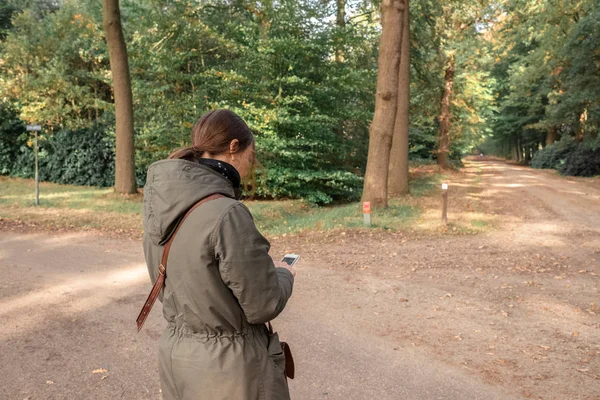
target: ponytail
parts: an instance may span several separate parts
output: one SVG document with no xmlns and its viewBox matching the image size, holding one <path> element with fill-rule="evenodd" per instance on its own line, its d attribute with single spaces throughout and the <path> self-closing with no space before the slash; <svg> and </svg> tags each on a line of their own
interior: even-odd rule
<svg viewBox="0 0 600 400">
<path fill-rule="evenodd" d="M 192 146 L 190 147 L 186 147 L 180 148 L 171 153 L 168 157 L 168 159 L 181 159 L 189 161 L 199 161 L 202 157 L 204 151 Z"/>
</svg>

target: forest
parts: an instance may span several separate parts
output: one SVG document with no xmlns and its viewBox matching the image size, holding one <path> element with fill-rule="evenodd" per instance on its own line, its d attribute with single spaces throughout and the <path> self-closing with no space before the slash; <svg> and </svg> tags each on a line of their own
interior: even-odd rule
<svg viewBox="0 0 600 400">
<path fill-rule="evenodd" d="M 531 167 L 554 169 L 565 175 L 591 176 L 600 174 L 600 4 L 595 0 L 440 0 L 405 1 L 337 0 L 120 0 L 120 15 L 131 77 L 135 178 L 134 186 L 143 187 L 147 166 L 188 143 L 192 125 L 206 110 L 227 107 L 244 118 L 255 133 L 260 169 L 254 195 L 264 199 L 299 198 L 314 204 L 344 203 L 364 199 L 374 178 L 387 180 L 389 162 L 390 195 L 394 194 L 392 179 L 409 175 L 394 171 L 396 153 L 413 164 L 439 164 L 441 168 L 459 168 L 463 157 L 470 154 L 496 155 Z M 34 175 L 33 140 L 25 124 L 43 125 L 39 146 L 40 179 L 51 182 L 106 187 L 115 186 L 115 96 L 102 2 L 92 0 L 0 0 L 0 175 L 30 178 Z M 404 125 L 409 146 L 395 151 L 391 138 Z M 386 83 L 395 87 L 393 110 L 385 109 L 386 93 L 379 89 Z M 373 195 L 374 204 L 386 205 L 387 181 L 382 195 Z M 373 139 L 386 122 L 387 142 Z M 384 63 L 391 51 L 400 56 L 395 65 Z"/>
</svg>

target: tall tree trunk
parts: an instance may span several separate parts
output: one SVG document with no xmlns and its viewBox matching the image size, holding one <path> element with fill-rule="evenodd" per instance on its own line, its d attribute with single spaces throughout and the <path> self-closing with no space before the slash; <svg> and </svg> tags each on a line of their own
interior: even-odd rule
<svg viewBox="0 0 600 400">
<path fill-rule="evenodd" d="M 521 144 L 520 138 L 517 138 L 517 162 L 521 163 L 523 156 L 523 150 Z"/>
<path fill-rule="evenodd" d="M 135 159 L 132 94 L 127 52 L 122 30 L 119 4 L 119 0 L 103 0 L 103 22 L 107 44 L 109 49 L 110 64 L 113 80 L 116 121 L 116 155 L 115 178 L 115 192 L 131 194 L 137 192 L 135 176 Z"/>
<path fill-rule="evenodd" d="M 382 0 L 382 31 L 379 48 L 378 71 L 375 110 L 373 120 L 370 127 L 369 144 L 367 166 L 365 176 L 362 200 L 371 202 L 372 207 L 387 207 L 388 201 L 388 173 L 391 147 L 397 108 L 397 98 L 402 27 L 404 0 Z"/>
<path fill-rule="evenodd" d="M 525 146 L 525 164 L 528 165 L 529 165 L 531 160 L 532 147 L 530 144 L 529 146 Z"/>
<path fill-rule="evenodd" d="M 557 130 L 556 126 L 550 126 L 547 131 L 546 141 L 546 145 L 550 145 L 554 143 L 556 141 L 557 137 Z"/>
<path fill-rule="evenodd" d="M 455 71 L 455 58 L 453 54 L 448 61 L 448 65 L 445 72 L 444 85 L 441 101 L 438 135 L 438 154 L 437 161 L 439 166 L 443 168 L 450 168 L 449 155 L 451 142 L 450 135 L 451 113 L 451 100 L 453 92 L 454 77 Z"/>
<path fill-rule="evenodd" d="M 336 24 L 338 28 L 343 28 L 346 26 L 345 15 L 345 6 L 346 0 L 336 0 L 337 5 L 337 9 Z M 341 36 L 338 36 L 337 40 L 336 49 L 336 54 L 335 56 L 336 62 L 340 63 L 344 61 L 344 55 L 342 47 L 342 43 Z"/>
<path fill-rule="evenodd" d="M 576 122 L 576 132 L 575 137 L 577 141 L 581 142 L 584 140 L 586 128 L 585 127 L 587 119 L 587 108 L 585 108 L 580 114 L 578 119 Z"/>
<path fill-rule="evenodd" d="M 511 144 L 510 144 L 512 152 L 512 157 L 511 157 L 513 161 L 517 161 L 518 163 L 518 147 L 516 141 L 517 140 L 511 140 Z"/>
<path fill-rule="evenodd" d="M 346 15 L 345 10 L 346 0 L 336 0 L 337 13 L 336 20 L 336 25 L 338 29 L 334 38 L 335 42 L 335 61 L 340 64 L 344 62 L 343 41 L 342 35 L 344 31 L 346 24 Z M 340 137 L 343 137 L 344 133 L 345 120 L 340 119 L 337 124 L 334 128 L 334 132 Z"/>
<path fill-rule="evenodd" d="M 261 2 L 262 8 L 253 10 L 256 14 L 258 19 L 259 33 L 259 39 L 262 44 L 266 45 L 268 38 L 271 23 L 271 19 L 273 2 L 272 0 L 264 0 Z"/>
<path fill-rule="evenodd" d="M 388 190 L 390 195 L 405 195 L 409 193 L 409 125 L 410 91 L 410 29 L 409 0 L 405 0 L 405 8 L 403 18 L 403 27 L 400 62 L 399 69 L 397 113 L 395 121 L 393 139 L 390 157 L 390 161 L 388 181 Z"/>
</svg>

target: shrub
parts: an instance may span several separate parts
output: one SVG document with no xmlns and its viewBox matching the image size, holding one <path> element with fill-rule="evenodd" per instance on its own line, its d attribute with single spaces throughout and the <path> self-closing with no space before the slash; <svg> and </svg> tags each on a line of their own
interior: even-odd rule
<svg viewBox="0 0 600 400">
<path fill-rule="evenodd" d="M 589 177 L 591 176 L 600 175 L 600 147 L 595 148 L 585 143 L 580 143 L 573 152 L 569 153 L 560 167 L 559 172 L 564 175 Z"/>
<path fill-rule="evenodd" d="M 559 141 L 542 149 L 535 154 L 531 162 L 531 167 L 539 169 L 559 169 L 564 162 L 566 157 L 578 147 L 578 143 L 570 137 L 566 136 Z"/>
<path fill-rule="evenodd" d="M 87 129 L 79 129 L 74 131 L 66 130 L 60 131 L 55 134 L 50 142 L 52 148 L 49 152 L 51 156 L 46 158 L 45 168 L 48 172 L 50 181 L 62 184 L 71 184 L 89 186 L 110 187 L 114 185 L 114 136 L 108 131 L 106 126 L 96 124 Z"/>
<path fill-rule="evenodd" d="M 114 185 L 114 136 L 105 126 L 98 123 L 88 129 L 68 130 L 63 130 L 56 132 L 51 136 L 41 135 L 39 142 L 39 174 L 40 180 L 64 184 L 71 184 L 89 186 L 109 187 Z M 27 141 L 28 135 L 21 135 L 17 146 L 13 146 L 14 157 L 9 169 L 11 175 L 31 179 L 34 175 L 34 152 Z M 11 144 L 3 138 L 0 142 L 0 148 Z"/>
<path fill-rule="evenodd" d="M 555 154 L 555 149 L 554 145 L 550 145 L 540 150 L 534 155 L 530 164 L 532 168 L 541 169 L 554 169 L 555 167 L 552 162 Z"/>
<path fill-rule="evenodd" d="M 25 124 L 20 119 L 17 110 L 9 104 L 3 102 L 0 106 L 0 175 L 9 175 L 13 172 L 13 168 L 19 154 L 21 147 L 26 145 L 27 137 L 25 129 Z"/>
</svg>

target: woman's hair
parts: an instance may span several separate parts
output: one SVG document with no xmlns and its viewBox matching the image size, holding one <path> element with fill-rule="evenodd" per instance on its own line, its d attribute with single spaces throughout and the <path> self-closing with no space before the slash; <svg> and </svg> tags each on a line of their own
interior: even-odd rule
<svg viewBox="0 0 600 400">
<path fill-rule="evenodd" d="M 224 109 L 218 109 L 209 112 L 203 115 L 194 126 L 191 134 L 192 146 L 178 149 L 169 155 L 168 159 L 182 159 L 190 161 L 199 161 L 205 152 L 214 155 L 230 152 L 230 143 L 237 138 L 239 145 L 237 151 L 243 151 L 249 146 L 254 145 L 254 136 L 248 126 L 242 118 L 230 110 Z M 243 185 L 247 195 L 253 199 L 257 184 L 257 179 L 256 175 L 257 169 L 262 172 L 263 181 L 266 180 L 265 172 L 255 156 L 254 158 L 247 177 L 241 177 Z"/>
<path fill-rule="evenodd" d="M 229 152 L 231 142 L 236 139 L 239 141 L 239 146 L 237 151 L 243 151 L 249 146 L 254 145 L 254 137 L 251 131 L 243 119 L 233 112 L 226 109 L 218 109 L 209 112 L 203 115 L 194 126 L 191 134 L 192 146 L 178 149 L 169 155 L 168 159 L 182 159 L 193 161 L 200 159 L 205 152 L 214 155 Z"/>
</svg>

